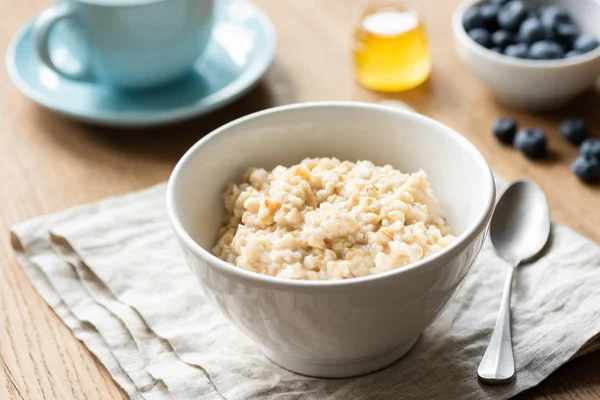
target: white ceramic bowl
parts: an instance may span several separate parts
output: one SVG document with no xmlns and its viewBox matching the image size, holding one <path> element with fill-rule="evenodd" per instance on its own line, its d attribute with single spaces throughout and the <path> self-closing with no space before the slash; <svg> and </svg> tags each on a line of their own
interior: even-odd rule
<svg viewBox="0 0 600 400">
<path fill-rule="evenodd" d="M 346 102 L 325 102 L 300 104 L 269 109 L 234 121 L 216 130 L 195 144 L 177 164 L 169 181 L 167 192 L 167 207 L 170 220 L 189 265 L 201 284 L 205 293 L 231 322 L 256 342 L 266 356 L 283 367 L 302 374 L 325 377 L 339 377 L 363 374 L 380 368 L 398 359 L 412 347 L 421 333 L 434 321 L 454 294 L 472 265 L 481 247 L 493 208 L 495 193 L 493 177 L 486 161 L 473 145 L 453 130 L 421 115 L 387 106 Z M 443 251 L 415 264 L 378 275 L 335 281 L 298 281 L 276 278 L 244 270 L 226 263 L 211 254 L 221 222 L 223 207 L 222 195 L 228 182 L 240 181 L 247 167 L 256 166 L 272 168 L 280 164 L 293 165 L 307 157 L 336 157 L 343 160 L 370 160 L 378 165 L 390 164 L 404 172 L 426 171 L 450 223 L 459 238 Z"/>
<path fill-rule="evenodd" d="M 514 58 L 498 54 L 475 43 L 467 34 L 462 25 L 463 16 L 466 10 L 473 5 L 482 2 L 481 0 L 466 0 L 461 3 L 454 13 L 452 23 L 455 42 L 460 58 L 471 71 L 489 86 L 499 100 L 509 106 L 532 110 L 547 110 L 562 107 L 579 94 L 592 86 L 600 72 L 600 48 L 576 58 L 557 60 L 530 60 Z M 527 1 L 536 4 L 557 4 L 567 8 L 583 32 L 592 34 L 600 39 L 600 2 L 595 0 L 553 0 L 551 1 Z"/>
</svg>

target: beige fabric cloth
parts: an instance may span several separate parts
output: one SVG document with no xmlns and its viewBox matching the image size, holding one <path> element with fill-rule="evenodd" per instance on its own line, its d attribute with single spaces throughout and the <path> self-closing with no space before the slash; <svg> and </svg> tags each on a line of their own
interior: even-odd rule
<svg viewBox="0 0 600 400">
<path fill-rule="evenodd" d="M 600 247 L 565 227 L 554 224 L 551 246 L 543 258 L 519 269 L 513 300 L 513 337 L 518 377 L 514 383 L 499 387 L 486 387 L 477 381 L 476 370 L 494 325 L 507 267 L 494 253 L 490 243 L 486 244 L 458 296 L 444 313 L 422 336 L 415 347 L 406 357 L 384 370 L 367 376 L 350 379 L 324 380 L 296 375 L 269 362 L 251 341 L 229 324 L 209 302 L 185 264 L 167 220 L 164 202 L 166 185 L 162 184 L 146 190 L 31 220 L 13 227 L 13 243 L 18 259 L 37 290 L 70 329 L 101 361 L 116 381 L 132 399 L 372 399 L 488 399 L 507 398 L 536 385 L 561 365 L 580 354 L 599 347 L 593 339 L 600 331 Z"/>
</svg>

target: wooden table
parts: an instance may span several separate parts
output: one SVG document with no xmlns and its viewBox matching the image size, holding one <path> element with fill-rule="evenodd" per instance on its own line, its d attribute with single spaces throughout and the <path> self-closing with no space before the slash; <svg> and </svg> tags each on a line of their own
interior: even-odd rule
<svg viewBox="0 0 600 400">
<path fill-rule="evenodd" d="M 430 81 L 418 89 L 402 94 L 384 96 L 364 90 L 354 82 L 350 66 L 349 40 L 353 14 L 352 3 L 347 0 L 256 0 L 274 21 L 279 37 L 279 47 L 275 63 L 259 86 L 243 99 L 209 116 L 166 128 L 125 131 L 87 126 L 70 121 L 39 108 L 19 93 L 2 70 L 0 77 L 0 158 L 2 162 L 0 200 L 0 399 L 114 399 L 125 398 L 102 366 L 70 332 L 36 292 L 15 260 L 9 244 L 8 228 L 13 224 L 41 214 L 52 213 L 75 205 L 142 188 L 166 180 L 175 163 L 187 148 L 205 134 L 220 125 L 242 115 L 276 105 L 315 100 L 351 100 L 374 101 L 396 99 L 406 102 L 421 112 L 449 125 L 465 135 L 483 152 L 495 170 L 507 179 L 530 178 L 539 183 L 547 193 L 554 217 L 600 244 L 600 190 L 579 183 L 568 168 L 578 151 L 558 138 L 557 123 L 562 117 L 583 116 L 591 125 L 596 136 L 600 136 L 600 96 L 598 92 L 586 94 L 568 109 L 554 113 L 534 115 L 505 108 L 495 102 L 489 92 L 458 62 L 452 43 L 450 16 L 458 0 L 422 0 L 421 4 L 430 36 L 435 67 Z M 564 366 L 538 387 L 523 394 L 520 398 L 559 399 L 591 399 L 600 397 L 600 352 L 575 360 Z M 540 126 L 548 133 L 554 157 L 548 162 L 530 162 L 516 151 L 499 145 L 489 132 L 491 122 L 500 115 L 512 115 L 523 125 Z M 25 21 L 50 2 L 42 0 L 0 3 L 0 49 L 4 52 L 11 36 Z"/>
</svg>

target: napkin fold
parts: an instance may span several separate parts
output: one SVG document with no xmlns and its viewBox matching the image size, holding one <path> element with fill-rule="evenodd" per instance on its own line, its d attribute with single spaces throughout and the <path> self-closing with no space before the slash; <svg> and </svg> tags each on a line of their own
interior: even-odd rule
<svg viewBox="0 0 600 400">
<path fill-rule="evenodd" d="M 508 266 L 496 256 L 490 243 L 485 244 L 476 263 L 457 296 L 438 320 L 426 330 L 410 353 L 398 362 L 379 372 L 358 378 L 325 380 L 297 375 L 269 362 L 251 341 L 229 324 L 210 303 L 186 265 L 168 222 L 164 203 L 166 186 L 162 184 L 145 190 L 24 222 L 12 228 L 12 241 L 18 260 L 38 292 L 61 319 L 100 361 L 131 399 L 399 399 L 494 399 L 507 398 L 536 385 L 564 363 L 577 356 L 600 348 L 600 247 L 563 226 L 553 223 L 552 241 L 543 257 L 519 269 L 513 294 L 513 340 L 518 379 L 510 384 L 496 387 L 484 386 L 477 381 L 476 371 L 493 329 Z M 506 185 L 500 182 L 499 192 Z"/>
</svg>

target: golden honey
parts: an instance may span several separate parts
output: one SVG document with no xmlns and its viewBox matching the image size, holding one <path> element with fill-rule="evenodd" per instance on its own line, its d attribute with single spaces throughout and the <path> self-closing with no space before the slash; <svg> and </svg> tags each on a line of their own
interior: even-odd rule
<svg viewBox="0 0 600 400">
<path fill-rule="evenodd" d="M 367 88 L 379 91 L 391 92 L 412 89 L 427 80 L 431 69 L 431 62 L 425 29 L 419 15 L 415 10 L 395 6 L 366 9 L 361 15 L 360 21 L 355 28 L 353 52 L 355 70 L 358 81 Z"/>
</svg>

